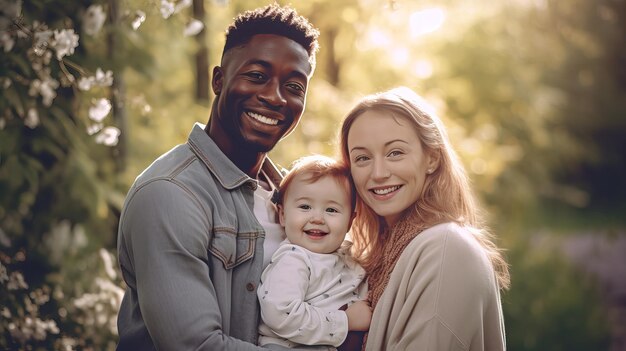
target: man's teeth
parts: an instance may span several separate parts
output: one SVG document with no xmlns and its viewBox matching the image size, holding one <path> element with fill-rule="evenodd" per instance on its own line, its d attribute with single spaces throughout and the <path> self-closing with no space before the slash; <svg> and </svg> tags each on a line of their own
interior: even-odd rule
<svg viewBox="0 0 626 351">
<path fill-rule="evenodd" d="M 269 118 L 259 114 L 251 112 L 248 112 L 248 115 L 258 121 L 262 123 L 270 125 L 274 125 L 278 124 L 278 120 L 276 119 Z"/>
<path fill-rule="evenodd" d="M 378 195 L 384 195 L 392 192 L 400 188 L 400 186 L 392 186 L 394 187 L 390 187 L 382 189 L 374 189 L 373 192 Z"/>
</svg>

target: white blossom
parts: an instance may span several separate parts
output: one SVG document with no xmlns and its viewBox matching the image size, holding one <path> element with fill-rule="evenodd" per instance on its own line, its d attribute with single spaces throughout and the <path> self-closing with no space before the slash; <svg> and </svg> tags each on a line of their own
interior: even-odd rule
<svg viewBox="0 0 626 351">
<path fill-rule="evenodd" d="M 98 86 L 103 87 L 107 87 L 112 85 L 113 83 L 113 73 L 111 70 L 107 70 L 106 73 L 100 68 L 97 68 L 95 76 L 95 84 Z"/>
<path fill-rule="evenodd" d="M 23 276 L 22 273 L 21 273 L 17 271 L 12 271 L 9 277 L 9 280 L 7 284 L 7 289 L 9 290 L 28 289 L 28 285 L 25 281 Z"/>
<path fill-rule="evenodd" d="M 177 2 L 175 6 L 174 13 L 177 13 L 186 8 L 192 5 L 192 0 L 181 0 Z"/>
<path fill-rule="evenodd" d="M 50 40 L 53 34 L 53 32 L 44 28 L 43 30 L 38 30 L 34 35 L 33 49 L 35 53 L 39 56 L 41 56 L 45 53 L 47 49 L 50 44 Z"/>
<path fill-rule="evenodd" d="M 0 315 L 8 320 L 9 319 L 12 317 L 12 313 L 11 312 L 8 308 L 4 307 L 3 306 L 1 313 L 0 311 Z M 1 265 L 0 263 L 0 267 L 2 267 Z"/>
<path fill-rule="evenodd" d="M 166 19 L 170 17 L 174 12 L 175 11 L 175 7 L 174 3 L 167 0 L 161 0 L 161 2 L 160 11 L 163 18 Z"/>
<path fill-rule="evenodd" d="M 49 107 L 56 96 L 56 89 L 59 86 L 59 82 L 49 76 L 48 76 L 43 79 L 45 80 L 36 79 L 32 81 L 29 90 L 29 95 L 31 96 L 41 95 L 43 99 L 43 104 Z"/>
<path fill-rule="evenodd" d="M 196 35 L 201 32 L 204 27 L 204 25 L 201 21 L 194 19 L 185 27 L 183 34 L 185 36 L 192 36 Z"/>
<path fill-rule="evenodd" d="M 15 43 L 15 41 L 8 32 L 0 32 L 0 46 L 4 47 L 4 52 L 10 52 L 13 47 Z"/>
<path fill-rule="evenodd" d="M 105 98 L 101 98 L 94 101 L 92 106 L 89 109 L 89 118 L 94 121 L 99 123 L 108 115 L 110 111 L 112 106 L 109 100 Z"/>
<path fill-rule="evenodd" d="M 104 264 L 105 272 L 109 278 L 113 280 L 117 277 L 117 274 L 114 268 L 114 265 L 115 257 L 105 249 L 101 248 L 99 251 L 99 253 L 101 257 Z"/>
<path fill-rule="evenodd" d="M 105 145 L 109 146 L 113 146 L 117 145 L 119 136 L 121 132 L 118 128 L 114 127 L 105 127 L 95 138 L 96 143 Z"/>
<path fill-rule="evenodd" d="M 96 123 L 87 127 L 87 132 L 89 136 L 93 135 L 103 129 L 103 124 L 101 123 Z"/>
<path fill-rule="evenodd" d="M 137 10 L 135 13 L 135 17 L 132 22 L 131 25 L 133 29 L 133 30 L 137 30 L 145 20 L 146 18 L 146 13 L 140 10 Z"/>
<path fill-rule="evenodd" d="M 4 89 L 8 89 L 12 84 L 12 82 L 10 78 L 6 77 L 0 77 L 0 86 Z"/>
<path fill-rule="evenodd" d="M 32 129 L 36 128 L 39 124 L 40 122 L 38 113 L 36 109 L 34 108 L 30 108 L 27 113 L 27 115 L 24 121 L 24 124 L 28 127 Z"/>
<path fill-rule="evenodd" d="M 106 14 L 103 10 L 102 5 L 94 5 L 88 7 L 83 17 L 83 30 L 89 35 L 93 36 L 97 34 L 101 29 L 106 19 Z"/>
<path fill-rule="evenodd" d="M 46 339 L 48 333 L 53 334 L 58 334 L 60 331 L 54 320 L 41 320 L 40 318 L 27 316 L 23 321 L 17 321 L 17 324 L 12 322 L 8 327 L 12 337 L 22 343 L 32 339 L 42 341 Z"/>
<path fill-rule="evenodd" d="M 54 30 L 54 47 L 56 51 L 57 60 L 61 60 L 64 56 L 68 56 L 74 54 L 74 49 L 78 46 L 79 36 L 74 33 L 74 29 L 66 29 L 62 30 Z"/>
<path fill-rule="evenodd" d="M 97 68 L 95 76 L 81 77 L 78 82 L 78 88 L 81 90 L 86 91 L 90 90 L 93 86 L 106 87 L 111 86 L 113 82 L 113 73 L 111 70 L 107 70 L 106 73 L 100 68 Z"/>
<path fill-rule="evenodd" d="M 0 284 L 3 284 L 3 286 L 5 282 L 9 281 L 9 276 L 8 276 L 6 267 L 0 262 Z M 3 311 L 4 313 L 4 310 Z"/>
<path fill-rule="evenodd" d="M 78 81 L 78 88 L 83 91 L 87 91 L 91 89 L 93 85 L 93 81 L 92 77 L 81 77 Z"/>
</svg>

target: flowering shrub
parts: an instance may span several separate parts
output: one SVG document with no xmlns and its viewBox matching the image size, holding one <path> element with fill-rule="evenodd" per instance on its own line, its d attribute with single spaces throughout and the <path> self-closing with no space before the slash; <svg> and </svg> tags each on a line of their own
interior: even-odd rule
<svg viewBox="0 0 626 351">
<path fill-rule="evenodd" d="M 166 19 L 191 5 L 191 0 L 162 1 L 153 9 L 127 9 L 116 14 L 111 7 L 120 3 L 107 1 L 81 2 L 58 0 L 0 0 L 0 157 L 0 320 L 0 350 L 67 350 L 82 349 L 113 350 L 117 339 L 116 316 L 123 293 L 123 284 L 114 255 L 114 239 L 123 195 L 116 187 L 115 173 L 118 142 L 122 132 L 116 124 L 115 108 L 123 107 L 123 93 L 116 89 L 124 68 L 149 67 L 150 55 L 127 40 L 128 35 L 137 38 L 148 13 Z M 191 20 L 182 35 L 195 35 L 203 29 L 203 23 Z M 114 47 L 114 42 L 123 42 L 124 47 Z"/>
</svg>

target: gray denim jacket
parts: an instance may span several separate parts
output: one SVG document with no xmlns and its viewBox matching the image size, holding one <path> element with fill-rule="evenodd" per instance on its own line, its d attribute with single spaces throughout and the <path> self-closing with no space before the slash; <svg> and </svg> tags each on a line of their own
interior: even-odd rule
<svg viewBox="0 0 626 351">
<path fill-rule="evenodd" d="M 253 214 L 253 193 L 258 184 L 235 166 L 221 151 L 203 129 L 202 125 L 196 124 L 189 135 L 188 142 L 177 146 L 159 158 L 137 178 L 128 193 L 120 219 L 118 238 L 119 263 L 127 286 L 118 317 L 119 341 L 117 350 L 256 350 L 259 311 L 256 290 L 262 272 L 264 231 Z"/>
</svg>

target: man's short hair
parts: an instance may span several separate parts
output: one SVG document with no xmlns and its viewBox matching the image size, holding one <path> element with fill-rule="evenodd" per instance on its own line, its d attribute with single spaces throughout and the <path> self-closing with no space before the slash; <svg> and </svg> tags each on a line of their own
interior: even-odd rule
<svg viewBox="0 0 626 351">
<path fill-rule="evenodd" d="M 234 22 L 227 28 L 226 35 L 226 40 L 222 56 L 229 50 L 235 47 L 245 44 L 251 40 L 252 36 L 259 34 L 273 34 L 286 37 L 298 43 L 307 51 L 312 70 L 315 68 L 315 58 L 319 47 L 318 42 L 319 32 L 305 17 L 298 15 L 295 9 L 288 6 L 282 7 L 275 3 L 261 8 L 244 12 L 235 17 Z"/>
</svg>

